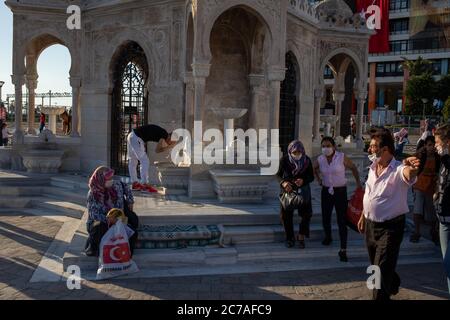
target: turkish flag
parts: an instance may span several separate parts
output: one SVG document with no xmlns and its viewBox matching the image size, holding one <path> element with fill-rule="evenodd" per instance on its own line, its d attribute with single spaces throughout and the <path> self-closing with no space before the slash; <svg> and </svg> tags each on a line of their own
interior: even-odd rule
<svg viewBox="0 0 450 320">
<path fill-rule="evenodd" d="M 381 29 L 375 28 L 376 35 L 371 36 L 369 46 L 369 53 L 383 53 L 390 52 L 389 37 L 390 30 L 389 27 L 389 0 L 357 0 L 357 11 L 364 15 L 366 19 L 368 19 L 376 14 L 376 11 L 367 10 L 370 6 L 378 6 L 380 14 Z M 379 17 L 375 17 L 376 19 Z"/>
<path fill-rule="evenodd" d="M 129 243 L 125 242 L 114 245 L 104 245 L 103 250 L 103 260 L 104 264 L 125 263 L 130 261 L 131 257 L 130 249 L 129 247 Z"/>
</svg>

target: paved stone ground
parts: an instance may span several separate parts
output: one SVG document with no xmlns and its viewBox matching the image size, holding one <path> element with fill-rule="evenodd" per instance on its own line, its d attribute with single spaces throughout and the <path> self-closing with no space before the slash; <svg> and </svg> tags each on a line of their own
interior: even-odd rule
<svg viewBox="0 0 450 320">
<path fill-rule="evenodd" d="M 65 282 L 47 283 L 29 283 L 30 279 L 46 250 L 61 226 L 60 222 L 41 217 L 29 216 L 18 213 L 0 213 L 0 299 L 45 299 L 49 300 L 66 299 L 134 299 L 151 300 L 170 299 L 177 300 L 200 299 L 250 299 L 254 300 L 281 299 L 370 299 L 370 294 L 365 285 L 366 277 L 365 270 L 360 268 L 350 269 L 262 273 L 219 276 L 208 276 L 119 280 L 96 282 L 83 281 L 81 285 L 82 289 L 71 291 L 67 289 Z M 396 299 L 448 299 L 443 269 L 440 264 L 402 266 L 398 269 L 403 281 L 402 288 Z"/>
</svg>

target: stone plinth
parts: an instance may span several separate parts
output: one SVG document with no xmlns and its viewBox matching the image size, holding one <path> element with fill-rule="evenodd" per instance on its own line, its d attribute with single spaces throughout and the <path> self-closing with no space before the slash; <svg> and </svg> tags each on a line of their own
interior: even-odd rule
<svg viewBox="0 0 450 320">
<path fill-rule="evenodd" d="M 220 202 L 225 203 L 238 203 L 259 202 L 263 201 L 263 197 L 269 188 L 269 182 L 271 182 L 273 178 L 272 176 L 267 176 L 261 175 L 259 171 L 252 170 L 223 169 L 225 170 L 209 170 L 214 183 L 214 190 L 216 193 Z"/>
<path fill-rule="evenodd" d="M 64 151 L 60 150 L 30 149 L 28 150 L 22 150 L 21 154 L 23 161 L 23 163 L 27 170 L 27 172 L 34 173 L 58 173 L 60 168 L 62 165 L 62 158 L 64 154 Z"/>
<path fill-rule="evenodd" d="M 178 167 L 173 164 L 169 162 L 156 162 L 155 165 L 156 166 L 159 183 L 165 188 L 184 189 L 188 188 L 189 171 L 189 167 Z"/>
</svg>

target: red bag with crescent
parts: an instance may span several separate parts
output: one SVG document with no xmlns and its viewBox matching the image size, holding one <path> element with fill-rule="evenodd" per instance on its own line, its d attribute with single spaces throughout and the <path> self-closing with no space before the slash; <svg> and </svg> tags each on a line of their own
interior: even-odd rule
<svg viewBox="0 0 450 320">
<path fill-rule="evenodd" d="M 102 239 L 100 245 L 99 266 L 96 279 L 101 280 L 138 272 L 139 270 L 135 263 L 131 258 L 131 254 L 127 230 L 127 226 L 123 224 L 119 219 L 113 226 L 111 226 Z"/>
<path fill-rule="evenodd" d="M 352 229 L 358 232 L 358 230 L 357 226 L 363 211 L 363 200 L 365 191 L 361 188 L 358 188 L 353 195 L 348 204 L 348 206 L 346 214 L 346 221 L 348 226 Z"/>
</svg>

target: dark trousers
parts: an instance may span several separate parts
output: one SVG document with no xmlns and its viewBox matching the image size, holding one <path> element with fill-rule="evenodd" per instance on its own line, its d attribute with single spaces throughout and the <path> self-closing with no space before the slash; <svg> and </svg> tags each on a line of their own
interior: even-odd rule
<svg viewBox="0 0 450 320">
<path fill-rule="evenodd" d="M 89 236 L 86 245 L 85 250 L 90 246 L 93 250 L 99 254 L 99 248 L 101 240 L 108 230 L 108 224 L 101 222 L 94 222 L 87 225 L 87 228 Z M 135 233 L 129 239 L 129 243 L 130 247 L 131 255 L 133 255 L 136 244 L 138 237 L 137 231 L 132 226 L 128 225 Z"/>
<path fill-rule="evenodd" d="M 399 254 L 400 246 L 403 239 L 406 219 L 405 214 L 392 220 L 380 223 L 366 220 L 365 231 L 367 247 L 371 264 L 379 266 L 381 273 L 381 289 L 373 289 L 373 300 L 390 300 L 391 295 L 398 293 L 400 285 L 400 277 L 395 271 Z"/>
<path fill-rule="evenodd" d="M 40 134 L 42 132 L 45 126 L 45 123 L 40 123 L 39 130 Z"/>
<path fill-rule="evenodd" d="M 312 215 L 312 209 L 311 202 L 309 201 L 303 204 L 297 209 L 301 219 L 299 227 L 299 234 L 304 236 L 308 238 L 310 234 L 310 222 Z M 294 217 L 294 210 L 290 211 L 286 211 L 281 206 L 280 213 L 281 219 L 285 230 L 286 240 L 289 241 L 295 241 L 294 230 L 293 215 Z"/>
<path fill-rule="evenodd" d="M 347 238 L 348 232 L 345 217 L 347 210 L 348 206 L 347 193 L 347 188 L 345 187 L 334 188 L 334 195 L 330 194 L 327 187 L 323 187 L 321 194 L 322 221 L 326 239 L 332 239 L 332 229 L 331 224 L 333 208 L 336 208 L 338 226 L 339 228 L 339 233 L 341 244 L 341 249 L 347 249 Z"/>
</svg>

